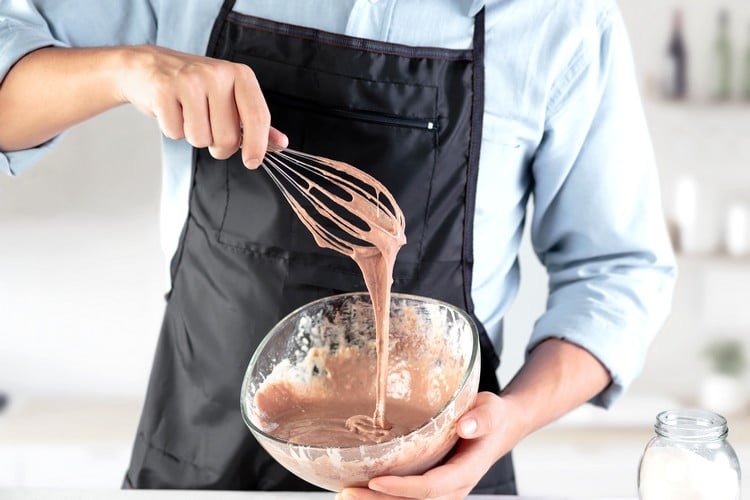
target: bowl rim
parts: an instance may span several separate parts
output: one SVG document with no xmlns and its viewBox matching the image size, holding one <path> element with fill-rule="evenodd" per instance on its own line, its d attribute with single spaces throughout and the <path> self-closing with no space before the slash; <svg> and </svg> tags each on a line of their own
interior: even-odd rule
<svg viewBox="0 0 750 500">
<path fill-rule="evenodd" d="M 243 376 L 240 394 L 240 403 L 242 419 L 251 431 L 279 444 L 288 445 L 310 449 L 335 449 L 340 450 L 361 448 L 362 447 L 375 448 L 389 444 L 398 439 L 403 439 L 426 428 L 435 418 L 443 413 L 457 398 L 464 388 L 474 370 L 474 364 L 479 363 L 481 368 L 481 360 L 478 352 L 480 343 L 478 327 L 470 314 L 461 308 L 447 302 L 413 294 L 391 293 L 391 301 L 395 298 L 416 300 L 446 307 L 461 315 L 469 326 L 472 333 L 472 349 L 469 364 L 463 375 L 462 379 L 448 401 L 438 410 L 436 414 L 420 426 L 414 429 L 407 434 L 382 442 L 339 447 L 301 444 L 279 438 L 262 430 L 253 423 L 248 413 L 245 403 L 247 396 L 250 371 L 262 351 L 280 325 L 303 310 L 319 303 L 347 297 L 357 297 L 366 296 L 370 298 L 369 292 L 360 291 L 338 294 L 324 297 L 302 305 L 286 315 L 273 326 L 258 345 L 253 354 Z"/>
</svg>

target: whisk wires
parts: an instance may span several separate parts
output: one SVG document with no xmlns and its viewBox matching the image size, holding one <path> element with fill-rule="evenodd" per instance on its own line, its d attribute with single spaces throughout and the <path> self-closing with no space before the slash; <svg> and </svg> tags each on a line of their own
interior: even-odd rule
<svg viewBox="0 0 750 500">
<path fill-rule="evenodd" d="M 288 149 L 271 146 L 261 164 L 300 219 L 312 234 L 318 244 L 350 256 L 359 248 L 372 247 L 367 233 L 371 231 L 383 231 L 395 237 L 403 232 L 405 222 L 403 214 L 385 186 L 376 179 L 348 164 Z"/>
</svg>

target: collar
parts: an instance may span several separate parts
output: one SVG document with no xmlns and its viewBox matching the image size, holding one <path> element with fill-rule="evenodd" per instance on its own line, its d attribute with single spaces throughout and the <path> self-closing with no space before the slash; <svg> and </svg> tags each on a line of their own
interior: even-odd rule
<svg viewBox="0 0 750 500">
<path fill-rule="evenodd" d="M 485 5 L 485 0 L 467 0 L 467 15 L 472 17 L 476 15 Z"/>
</svg>

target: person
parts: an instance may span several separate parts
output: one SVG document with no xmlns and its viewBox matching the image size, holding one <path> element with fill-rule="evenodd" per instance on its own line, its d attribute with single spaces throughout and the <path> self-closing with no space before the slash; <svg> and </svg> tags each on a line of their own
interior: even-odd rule
<svg viewBox="0 0 750 500">
<path fill-rule="evenodd" d="M 367 487 L 344 490 L 343 498 L 460 498 L 471 492 L 513 494 L 516 490 L 510 451 L 527 435 L 587 401 L 608 408 L 639 373 L 648 346 L 668 312 L 676 269 L 664 225 L 654 159 L 638 93 L 626 31 L 614 0 L 475 0 L 219 1 L 136 0 L 129 2 L 19 0 L 0 4 L 0 169 L 13 176 L 25 171 L 71 125 L 126 102 L 156 119 L 163 134 L 162 243 L 171 260 L 171 288 L 145 403 L 124 488 L 312 489 L 273 461 L 244 428 L 237 400 L 244 367 L 264 334 L 289 311 L 316 298 L 365 288 L 351 260 L 318 248 L 259 167 L 269 143 L 346 161 L 374 175 L 391 190 L 406 214 L 408 242 L 399 255 L 394 274 L 394 290 L 438 298 L 468 310 L 482 330 L 482 380 L 475 406 L 456 424 L 461 440 L 448 459 L 420 476 L 375 478 Z M 550 276 L 547 309 L 534 325 L 524 366 L 501 392 L 495 374 L 502 345 L 502 319 L 519 286 L 518 253 L 529 197 L 533 194 L 532 244 Z"/>
</svg>

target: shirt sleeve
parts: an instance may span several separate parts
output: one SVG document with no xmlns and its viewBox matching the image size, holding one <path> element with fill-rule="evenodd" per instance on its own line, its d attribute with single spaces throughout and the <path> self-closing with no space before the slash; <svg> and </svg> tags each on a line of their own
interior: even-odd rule
<svg viewBox="0 0 750 500">
<path fill-rule="evenodd" d="M 113 0 L 67 0 L 0 0 L 0 84 L 16 62 L 30 52 L 43 47 L 88 47 L 153 43 L 156 35 L 156 18 L 150 0 L 134 0 L 126 2 Z M 0 171 L 15 176 L 34 163 L 57 139 L 32 148 L 12 152 L 0 151 Z"/>
<path fill-rule="evenodd" d="M 609 371 L 613 383 L 590 402 L 603 407 L 610 406 L 641 371 L 647 349 L 669 311 L 676 269 L 663 218 L 657 173 L 651 145 L 637 87 L 628 38 L 618 10 L 613 7 L 599 17 L 596 35 L 587 37 L 553 87 L 548 103 L 545 131 L 532 165 L 534 181 L 534 211 L 532 225 L 532 245 L 549 274 L 549 293 L 546 311 L 535 324 L 527 353 L 546 338 L 560 338 L 580 346 L 596 357 Z"/>
</svg>

